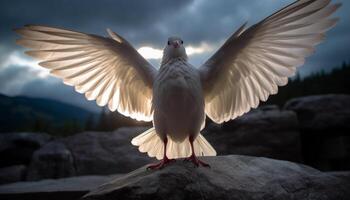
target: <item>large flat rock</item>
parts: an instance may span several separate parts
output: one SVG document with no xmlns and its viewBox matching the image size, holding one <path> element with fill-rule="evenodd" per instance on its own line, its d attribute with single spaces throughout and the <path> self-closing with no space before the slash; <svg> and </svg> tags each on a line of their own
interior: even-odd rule
<svg viewBox="0 0 350 200">
<path fill-rule="evenodd" d="M 67 178 L 59 179 L 49 179 L 40 181 L 32 182 L 19 182 L 0 186 L 0 199 L 13 200 L 73 200 L 78 199 L 89 191 L 106 182 L 109 181 L 118 176 L 117 174 L 112 176 L 84 176 Z"/>
<path fill-rule="evenodd" d="M 350 199 L 350 187 L 349 180 L 337 177 L 300 164 L 293 163 L 288 161 L 282 161 L 259 157 L 241 156 L 230 155 L 232 156 L 205 157 L 204 160 L 211 164 L 211 168 L 196 168 L 190 163 L 178 161 L 161 170 L 146 170 L 146 167 L 140 168 L 126 175 L 115 179 L 86 194 L 85 199 L 92 200 L 117 200 L 121 199 L 125 200 L 136 199 L 140 200 L 159 199 L 174 200 L 187 199 L 191 200 L 208 199 L 216 199 L 229 200 L 238 199 L 243 200 L 247 199 L 251 200 L 258 199 L 270 200 L 293 199 L 318 199 L 329 200 Z"/>
<path fill-rule="evenodd" d="M 329 132 L 333 135 L 349 135 L 350 125 L 350 95 L 334 94 L 329 94 L 327 95 L 320 95 L 308 96 L 296 98 L 290 100 L 285 104 L 284 109 L 289 110 L 295 111 L 297 114 L 299 122 L 301 129 L 306 130 L 311 133 L 316 133 L 321 134 L 325 132 Z"/>
<path fill-rule="evenodd" d="M 0 184 L 4 184 L 9 183 L 22 181 L 24 178 L 25 174 L 27 170 L 27 167 L 23 165 L 13 165 L 15 166 L 3 167 L 5 168 L 0 168 Z"/>
<path fill-rule="evenodd" d="M 304 162 L 309 165 L 324 171 L 337 170 L 350 170 L 350 95 L 334 94 L 330 94 L 326 95 L 319 95 L 302 97 L 289 100 L 283 108 L 296 112 L 300 126 L 302 151 Z"/>
<path fill-rule="evenodd" d="M 63 139 L 62 141 L 73 155 L 76 175 L 85 175 L 94 174 L 105 175 L 117 173 L 125 173 L 138 168 L 152 161 L 148 156 L 139 152 L 136 147 L 131 144 L 132 138 L 146 130 L 148 128 L 142 127 L 131 127 L 127 128 L 121 128 L 112 132 L 86 132 L 74 135 Z"/>
<path fill-rule="evenodd" d="M 301 155 L 300 138 L 298 122 L 295 112 L 291 111 L 280 110 L 277 106 L 269 106 L 263 106 L 248 113 L 234 120 L 227 122 L 222 125 L 208 124 L 203 134 L 206 139 L 211 143 L 218 153 L 218 155 L 238 154 L 243 155 L 267 157 L 275 159 L 286 160 L 296 162 L 301 162 Z"/>
<path fill-rule="evenodd" d="M 196 167 L 191 163 L 179 160 L 161 170 L 146 170 L 146 166 L 140 168 L 125 175 L 101 176 L 86 176 L 58 179 L 52 179 L 33 182 L 20 182 L 0 186 L 0 199 L 13 200 L 77 200 L 86 194 L 85 198 L 90 200 L 147 199 L 164 199 L 168 200 L 187 199 L 195 200 L 200 199 L 235 199 L 246 200 L 263 199 L 267 200 L 274 199 L 287 199 L 330 200 L 335 199 L 339 200 L 350 199 L 350 189 L 349 171 L 324 173 L 307 166 L 286 161 L 275 160 L 261 157 L 231 155 L 229 156 L 207 157 L 202 159 L 211 164 L 211 168 Z"/>
<path fill-rule="evenodd" d="M 52 141 L 43 146 L 42 148 L 34 152 L 31 162 L 29 166 L 26 180 L 33 181 L 52 178 L 54 179 L 72 176 L 97 175 L 104 175 L 125 173 L 138 168 L 155 160 L 150 158 L 145 154 L 140 153 L 137 148 L 131 144 L 132 137 L 142 133 L 148 127 L 126 127 L 110 132 L 84 132 L 64 138 L 60 138 Z"/>
<path fill-rule="evenodd" d="M 1 157 L 0 167 L 4 167 L 16 165 L 26 165 L 30 163 L 32 156 L 33 152 L 37 150 L 47 142 L 53 138 L 47 134 L 41 133 L 19 132 L 17 133 L 4 133 L 0 134 L 0 159 Z"/>
</svg>

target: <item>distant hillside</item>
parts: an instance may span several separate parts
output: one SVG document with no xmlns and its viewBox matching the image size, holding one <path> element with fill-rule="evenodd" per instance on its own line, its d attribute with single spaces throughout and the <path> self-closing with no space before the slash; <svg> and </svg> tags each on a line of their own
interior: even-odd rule
<svg viewBox="0 0 350 200">
<path fill-rule="evenodd" d="M 0 132 L 25 131 L 41 131 L 62 134 L 69 134 L 66 132 L 75 132 L 83 129 L 87 120 L 91 120 L 91 118 L 96 118 L 95 114 L 81 108 L 53 100 L 38 98 L 20 97 L 22 96 L 14 97 L 9 97 L 4 95 L 0 95 Z M 62 131 L 62 133 L 58 132 Z"/>
</svg>

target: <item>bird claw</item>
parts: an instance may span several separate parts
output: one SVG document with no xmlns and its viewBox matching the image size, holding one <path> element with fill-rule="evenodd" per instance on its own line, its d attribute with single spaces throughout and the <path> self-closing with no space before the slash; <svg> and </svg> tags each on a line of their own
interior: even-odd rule
<svg viewBox="0 0 350 200">
<path fill-rule="evenodd" d="M 151 164 L 147 167 L 147 170 L 152 170 L 161 169 L 165 167 L 167 165 L 171 163 L 177 161 L 174 159 L 169 159 L 166 157 L 162 159 L 159 163 Z"/>
<path fill-rule="evenodd" d="M 210 165 L 199 159 L 194 155 L 192 155 L 189 157 L 184 159 L 183 161 L 190 161 L 197 167 L 201 166 L 205 167 L 209 167 L 210 169 Z"/>
</svg>

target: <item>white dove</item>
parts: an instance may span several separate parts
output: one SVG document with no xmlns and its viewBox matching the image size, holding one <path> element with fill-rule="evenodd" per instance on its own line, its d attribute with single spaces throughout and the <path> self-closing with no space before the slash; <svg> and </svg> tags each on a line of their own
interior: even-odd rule
<svg viewBox="0 0 350 200">
<path fill-rule="evenodd" d="M 260 100 L 265 102 L 270 94 L 276 94 L 279 86 L 286 85 L 289 77 L 295 74 L 296 68 L 304 63 L 305 57 L 313 53 L 315 45 L 321 42 L 324 38 L 324 33 L 337 23 L 337 19 L 328 17 L 339 8 L 341 4 L 330 4 L 330 0 L 299 0 L 289 5 L 247 29 L 242 25 L 221 47 L 215 54 L 200 67 L 196 68 L 188 63 L 186 52 L 181 39 L 177 37 L 170 37 L 165 47 L 162 62 L 159 70 L 150 65 L 125 39 L 108 29 L 109 38 L 62 29 L 35 25 L 30 25 L 14 30 L 24 38 L 17 40 L 17 44 L 33 49 L 26 54 L 43 61 L 38 64 L 49 69 L 50 73 L 62 79 L 64 83 L 75 87 L 76 92 L 85 93 L 87 100 L 95 100 L 99 106 L 107 105 L 111 111 L 117 111 L 136 120 L 153 121 L 154 127 L 134 138 L 131 144 L 139 146 L 140 152 L 147 152 L 150 157 L 156 157 L 161 162 L 148 166 L 152 169 L 162 168 L 176 158 L 185 157 L 196 165 L 209 166 L 195 156 L 216 156 L 216 151 L 199 132 L 204 128 L 206 115 L 216 123 L 226 122 L 239 116 L 258 106 Z"/>
</svg>

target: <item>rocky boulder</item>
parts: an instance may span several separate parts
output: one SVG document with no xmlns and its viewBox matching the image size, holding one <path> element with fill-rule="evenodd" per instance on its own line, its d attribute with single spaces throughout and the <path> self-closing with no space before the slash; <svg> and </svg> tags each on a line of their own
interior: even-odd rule
<svg viewBox="0 0 350 200">
<path fill-rule="evenodd" d="M 342 179 L 346 181 L 349 181 L 350 179 L 350 171 L 334 171 L 330 172 L 326 172 L 331 175 Z"/>
<path fill-rule="evenodd" d="M 298 126 L 298 121 L 296 115 L 293 111 L 288 111 L 280 110 L 277 106 L 271 105 L 273 106 L 263 106 L 248 113 L 238 118 L 221 125 L 211 124 L 205 129 L 204 135 L 217 151 L 219 155 L 232 154 L 236 154 L 258 156 L 268 157 L 278 159 L 293 161 L 300 161 L 301 157 L 300 140 Z"/>
<path fill-rule="evenodd" d="M 297 114 L 301 128 L 314 132 L 319 131 L 323 132 L 328 131 L 333 132 L 336 134 L 340 134 L 343 132 L 349 133 L 350 127 L 350 95 L 328 94 L 330 95 L 321 95 L 302 97 L 293 99 L 289 101 L 285 104 L 284 109 L 289 110 L 295 111 Z"/>
<path fill-rule="evenodd" d="M 301 131 L 301 140 L 303 148 L 303 156 L 306 164 L 311 165 L 319 169 L 326 170 L 350 170 L 350 95 L 339 95 L 331 94 L 329 95 L 324 95 L 310 96 L 292 99 L 285 104 L 284 109 L 293 111 L 297 113 Z"/>
<path fill-rule="evenodd" d="M 0 167 L 15 165 L 23 165 L 21 164 L 27 165 L 30 163 L 32 156 L 33 152 L 40 148 L 42 146 L 49 141 L 52 137 L 46 134 L 36 133 L 21 132 L 19 133 L 4 133 L 0 134 L 0 159 L 1 157 Z"/>
<path fill-rule="evenodd" d="M 77 175 L 100 174 L 108 174 L 128 172 L 132 169 L 135 169 L 143 165 L 152 161 L 146 154 L 140 153 L 136 147 L 131 144 L 131 139 L 146 130 L 148 128 L 133 127 L 135 128 L 121 128 L 113 132 L 86 132 L 74 135 L 63 139 L 62 141 L 73 155 L 76 172 Z"/>
<path fill-rule="evenodd" d="M 117 174 L 112 176 L 84 176 L 67 178 L 57 179 L 48 179 L 40 181 L 36 181 L 32 182 L 31 181 L 8 184 L 0 186 L 0 199 L 13 200 L 77 200 L 89 191 L 95 188 L 104 183 L 109 181 L 118 176 Z"/>
<path fill-rule="evenodd" d="M 15 182 L 22 181 L 25 179 L 25 175 L 27 170 L 27 167 L 23 165 L 14 165 L 16 166 L 12 166 L 1 168 L 0 169 L 0 184 L 10 183 Z"/>
<path fill-rule="evenodd" d="M 74 161 L 73 157 L 71 153 L 64 144 L 59 141 L 53 141 L 45 145 L 40 149 L 36 151 L 33 155 L 31 163 L 28 170 L 27 176 L 27 180 L 33 181 L 38 180 L 52 178 L 59 178 L 73 176 L 77 173 L 75 173 Z"/>
<path fill-rule="evenodd" d="M 266 199 L 264 200 L 296 199 L 300 200 L 304 199 L 343 200 L 350 199 L 350 184 L 349 180 L 341 179 L 306 166 L 286 161 L 282 161 L 264 158 L 244 156 L 220 156 L 202 158 L 210 164 L 211 168 L 196 167 L 191 163 L 179 161 L 173 163 L 161 170 L 146 170 L 146 167 L 140 168 L 126 175 L 115 179 L 102 185 L 98 188 L 85 195 L 85 199 L 92 200 L 113 200 L 117 199 L 130 200 L 135 199 L 139 200 L 160 199 L 182 200 L 217 199 L 226 200 L 239 199 L 243 200 Z"/>
<path fill-rule="evenodd" d="M 141 133 L 147 129 L 146 127 L 125 127 L 112 132 L 85 132 L 63 138 L 58 138 L 49 142 L 41 148 L 35 151 L 32 157 L 32 159 L 28 168 L 28 172 L 26 176 L 28 181 L 34 181 L 44 179 L 55 179 L 73 176 L 90 175 L 103 175 L 119 173 L 124 173 L 137 168 L 148 163 L 156 161 L 150 158 L 145 154 L 140 153 L 136 147 L 131 144 L 131 139 L 135 136 Z"/>
</svg>

